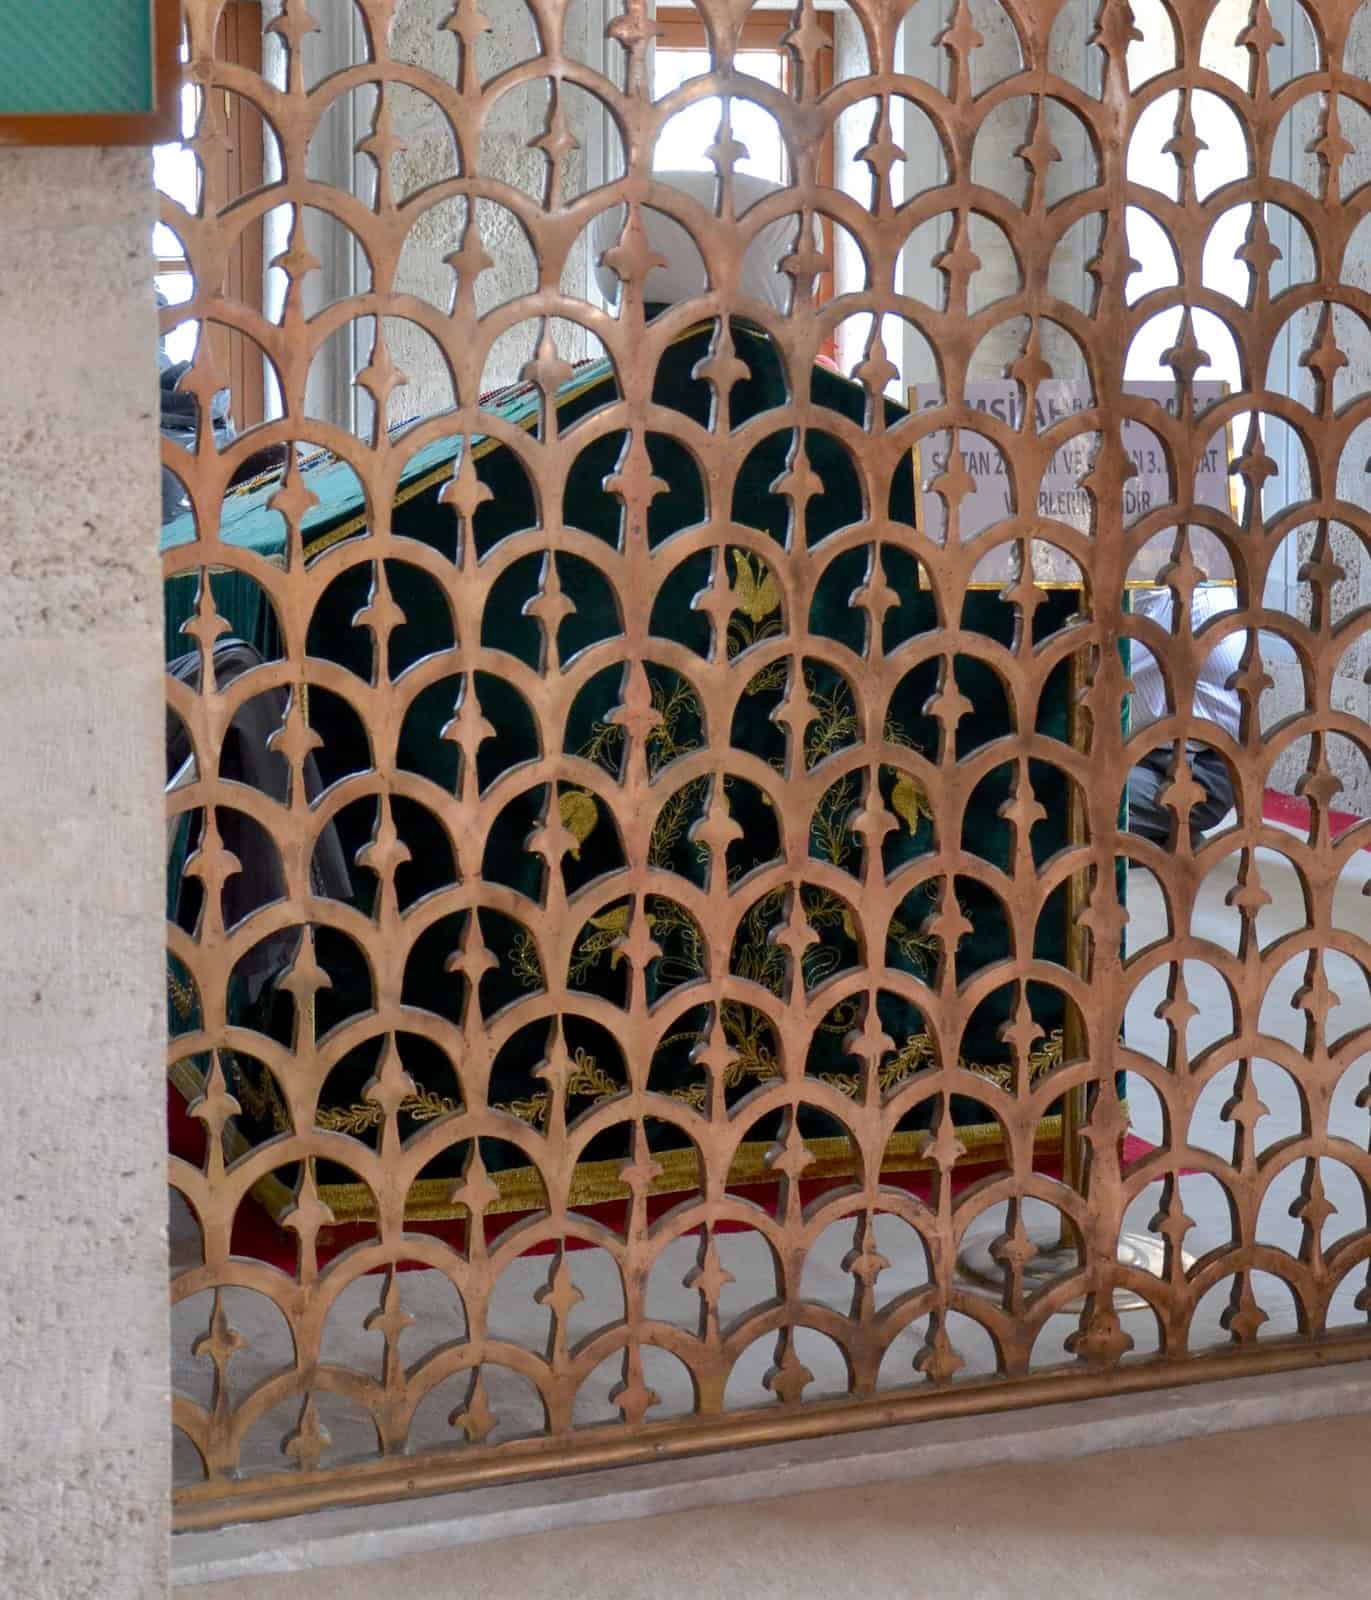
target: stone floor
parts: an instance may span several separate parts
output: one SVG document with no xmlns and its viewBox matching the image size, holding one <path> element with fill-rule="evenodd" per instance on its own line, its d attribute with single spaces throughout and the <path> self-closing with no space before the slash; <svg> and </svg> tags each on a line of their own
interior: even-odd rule
<svg viewBox="0 0 1371 1600">
<path fill-rule="evenodd" d="M 1266 1428 L 1052 1463 L 1035 1472 L 1018 1463 L 767 1501 L 719 1506 L 630 1522 L 545 1533 L 367 1565 L 246 1578 L 176 1590 L 182 1600 L 374 1600 L 379 1593 L 400 1593 L 408 1600 L 448 1600 L 458 1595 L 494 1600 L 700 1600 L 900 1600 L 939 1595 L 952 1600 L 1316 1600 L 1363 1600 L 1371 1570 L 1371 1524 L 1365 1498 L 1371 1419 L 1360 1416 Z"/>
<path fill-rule="evenodd" d="M 292 1360 L 289 1332 L 275 1306 L 247 1290 L 228 1290 L 223 1297 L 229 1320 L 246 1341 L 230 1374 L 238 1394 Z M 550 1316 L 533 1299 L 548 1277 L 548 1257 L 517 1261 L 502 1277 L 491 1312 L 491 1332 L 541 1353 L 546 1347 Z M 343 1290 L 329 1315 L 323 1357 L 380 1376 L 382 1339 L 362 1326 L 377 1304 L 380 1280 L 368 1277 Z M 454 1289 L 436 1273 L 410 1272 L 402 1277 L 404 1311 L 414 1320 L 400 1347 L 407 1360 L 461 1334 L 464 1325 Z M 567 1258 L 583 1299 L 570 1316 L 572 1341 L 622 1313 L 621 1291 L 612 1261 L 603 1251 L 580 1251 Z M 724 1320 L 769 1297 L 772 1281 L 768 1251 L 759 1235 L 735 1234 L 720 1239 L 722 1261 L 735 1280 L 723 1293 Z M 648 1314 L 694 1328 L 699 1298 L 682 1283 L 694 1261 L 695 1243 L 684 1239 L 664 1252 L 648 1286 Z M 1271 902 L 1260 914 L 1258 932 L 1263 945 L 1306 922 L 1301 884 L 1287 857 L 1262 849 L 1258 865 Z M 840 1265 L 853 1240 L 851 1223 L 836 1226 L 816 1242 L 805 1271 L 804 1294 L 847 1311 L 853 1281 Z M 1184 977 L 1197 1012 L 1188 1029 L 1190 1056 L 1232 1028 L 1232 1010 L 1223 982 L 1214 968 L 1191 962 Z M 1195 1225 L 1185 1246 L 1195 1256 L 1231 1238 L 1225 1193 L 1210 1175 L 1182 1178 L 1181 1203 Z M 174 1319 L 175 1387 L 208 1404 L 212 1372 L 191 1350 L 209 1320 L 207 1294 L 178 1306 Z M 882 1303 L 923 1281 L 926 1273 L 911 1230 L 900 1219 L 883 1216 L 876 1223 L 876 1246 L 891 1264 L 876 1283 Z M 1256 1088 L 1267 1109 L 1255 1132 L 1262 1149 L 1300 1130 L 1300 1100 L 1295 1084 L 1281 1068 L 1261 1062 L 1255 1070 Z M 487 1394 L 498 1423 L 494 1440 L 540 1431 L 542 1413 L 531 1385 L 503 1368 L 489 1374 Z M 1327 981 L 1339 997 L 1329 1031 L 1337 1036 L 1371 1022 L 1371 989 L 1356 962 L 1334 952 L 1326 957 Z M 1193 930 L 1235 951 L 1239 914 L 1223 903 L 1236 878 L 1236 857 L 1229 857 L 1205 882 L 1193 916 Z M 1325 1244 L 1366 1226 L 1366 1199 L 1350 1169 L 1325 1159 L 1321 1176 L 1333 1211 L 1322 1229 Z M 1300 1048 L 1305 1018 L 1291 1003 L 1304 979 L 1303 959 L 1293 959 L 1274 978 L 1262 1007 L 1262 1028 Z M 1132 1048 L 1164 1062 L 1168 1029 L 1153 1013 L 1165 996 L 1165 970 L 1139 987 L 1128 1016 L 1127 1039 Z M 1221 1117 L 1237 1069 L 1229 1068 L 1210 1084 L 1192 1116 L 1191 1142 L 1230 1157 L 1233 1126 Z M 1166 931 L 1159 886 L 1146 870 L 1134 869 L 1129 886 L 1129 948 L 1139 951 Z M 1299 1162 L 1271 1189 L 1260 1213 L 1259 1238 L 1297 1251 L 1303 1225 L 1289 1215 L 1301 1177 Z M 1332 1102 L 1335 1131 L 1365 1150 L 1371 1135 L 1371 1113 L 1356 1104 L 1371 1062 L 1366 1055 L 1349 1067 Z M 1371 881 L 1371 851 L 1360 851 L 1348 864 L 1334 900 L 1336 925 L 1365 934 L 1371 927 L 1366 891 Z M 332 1439 L 331 1462 L 371 1451 L 375 1438 L 361 1413 L 323 1395 L 319 1417 Z M 846 1373 L 835 1346 L 816 1333 L 800 1330 L 796 1350 L 816 1379 L 806 1398 L 846 1392 Z M 687 1412 L 693 1400 L 684 1368 L 661 1351 L 644 1356 L 646 1383 L 662 1397 L 655 1417 Z M 770 1403 L 761 1381 L 773 1358 L 774 1337 L 754 1344 L 736 1367 L 725 1402 L 731 1407 Z M 465 1378 L 433 1391 L 416 1416 L 413 1444 L 450 1442 L 449 1414 L 464 1400 Z M 295 1426 L 299 1406 L 263 1417 L 246 1442 L 245 1464 L 279 1466 L 281 1441 Z M 575 1415 L 579 1424 L 618 1420 L 608 1395 L 620 1378 L 619 1364 L 611 1360 L 582 1388 Z M 994 1372 L 994 1355 L 988 1336 L 970 1319 L 955 1316 L 951 1333 L 970 1375 Z M 1254 1291 L 1268 1318 L 1263 1337 L 1294 1329 L 1294 1303 L 1277 1279 L 1256 1273 Z M 1162 1140 L 1162 1106 L 1143 1078 L 1133 1074 L 1128 1087 L 1134 1131 L 1156 1143 Z M 925 1329 L 921 1321 L 894 1341 L 882 1369 L 882 1384 L 905 1385 Z M 1227 1343 L 1219 1324 L 1228 1290 L 1213 1289 L 1198 1309 L 1194 1345 Z M 1052 1317 L 1034 1353 L 1043 1367 L 1062 1362 L 1074 1318 Z M 1151 1313 L 1139 1310 L 1122 1317 L 1137 1355 L 1157 1347 Z M 1130 1210 L 1129 1225 L 1143 1231 L 1160 1203 L 1160 1183 L 1140 1194 Z M 1362 1320 L 1351 1303 L 1362 1284 L 1349 1281 L 1332 1305 L 1332 1322 Z M 199 1247 L 183 1213 L 173 1217 L 173 1251 L 184 1259 Z M 979 1218 L 972 1235 L 983 1239 L 1001 1231 L 1002 1211 Z M 178 1470 L 194 1474 L 194 1456 L 181 1441 Z M 1053 1216 L 1043 1207 L 1028 1223 L 1049 1232 Z"/>
</svg>

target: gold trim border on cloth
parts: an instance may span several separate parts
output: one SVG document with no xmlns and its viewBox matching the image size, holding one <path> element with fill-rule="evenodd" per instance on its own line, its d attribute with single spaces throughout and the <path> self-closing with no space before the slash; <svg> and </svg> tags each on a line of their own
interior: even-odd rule
<svg viewBox="0 0 1371 1600">
<path fill-rule="evenodd" d="M 573 1178 L 568 1203 L 572 1208 L 630 1199 L 633 1192 L 620 1176 L 623 1159 L 579 1163 Z M 544 1181 L 533 1166 L 490 1174 L 501 1198 L 486 1208 L 486 1214 L 546 1209 Z M 812 1159 L 801 1175 L 801 1182 L 855 1176 L 860 1169 L 849 1138 L 837 1136 L 805 1140 L 805 1148 Z M 652 1160 L 662 1171 L 647 1186 L 651 1196 L 700 1190 L 699 1152 L 690 1147 L 654 1153 Z M 452 1206 L 453 1179 L 420 1180 L 409 1189 L 405 1218 L 418 1221 L 448 1220 L 466 1215 L 465 1208 Z M 729 1169 L 727 1184 L 737 1186 L 778 1181 L 766 1158 L 775 1150 L 775 1141 L 750 1141 L 740 1145 Z M 881 1174 L 931 1170 L 937 1164 L 921 1155 L 931 1136 L 924 1131 L 894 1134 L 888 1143 Z M 369 1194 L 364 1185 L 319 1185 L 319 1198 L 333 1210 L 337 1222 L 375 1219 L 375 1206 L 365 1202 L 358 1207 L 357 1190 Z M 955 1136 L 968 1152 L 1003 1153 L 1003 1141 L 998 1123 L 958 1126 Z M 1063 1133 L 1060 1115 L 1041 1121 L 1034 1149 L 1059 1149 Z"/>
<path fill-rule="evenodd" d="M 632 1191 L 620 1178 L 620 1158 L 578 1164 L 566 1203 L 572 1208 L 629 1199 Z M 523 1166 L 489 1174 L 500 1196 L 486 1208 L 486 1215 L 546 1209 L 546 1186 L 536 1167 Z M 411 1186 L 404 1211 L 407 1222 L 458 1220 L 468 1215 L 465 1208 L 451 1203 L 456 1179 L 423 1179 Z M 850 1138 L 835 1136 L 805 1140 L 805 1148 L 812 1158 L 801 1182 L 858 1176 L 859 1166 Z M 699 1155 L 693 1147 L 654 1153 L 653 1161 L 661 1170 L 647 1188 L 653 1196 L 699 1190 Z M 377 1213 L 370 1189 L 363 1183 L 319 1184 L 318 1197 L 332 1211 L 335 1224 L 374 1221 Z M 881 1175 L 932 1170 L 936 1164 L 922 1155 L 931 1137 L 923 1130 L 893 1134 L 887 1145 Z M 728 1185 L 741 1186 L 776 1180 L 767 1162 L 775 1141 L 750 1141 L 740 1145 L 729 1168 Z M 956 1136 L 975 1166 L 990 1165 L 1005 1152 L 1000 1124 L 991 1122 L 957 1127 Z M 272 1173 L 254 1183 L 249 1193 L 278 1225 L 297 1202 L 295 1192 Z M 204 1092 L 204 1081 L 189 1059 L 183 1058 L 168 1069 L 171 1082 L 189 1105 Z M 1061 1114 L 1043 1118 L 1036 1128 L 1034 1152 L 1054 1153 L 1062 1149 L 1063 1121 Z M 223 1130 L 230 1163 L 254 1148 L 232 1123 Z"/>
</svg>

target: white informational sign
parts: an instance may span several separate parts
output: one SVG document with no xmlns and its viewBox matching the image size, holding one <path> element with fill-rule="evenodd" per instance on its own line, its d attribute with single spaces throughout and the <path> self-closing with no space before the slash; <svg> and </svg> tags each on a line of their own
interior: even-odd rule
<svg viewBox="0 0 1371 1600">
<path fill-rule="evenodd" d="M 1123 486 L 1122 523 L 1125 528 L 1177 500 L 1232 512 L 1228 435 L 1199 417 L 1194 425 L 1207 437 L 1193 485 L 1173 486 L 1161 439 L 1147 425 L 1130 418 L 1123 424 L 1123 440 L 1136 472 Z M 1016 515 L 1010 465 L 994 441 L 964 426 L 954 430 L 961 468 L 970 485 L 958 503 L 959 538 L 964 544 Z M 1053 456 L 1038 485 L 1036 516 L 1039 524 L 1057 522 L 1081 534 L 1090 534 L 1093 500 L 1083 482 L 1089 475 L 1101 441 L 1097 431 L 1074 434 Z M 919 444 L 916 461 L 919 529 L 938 544 L 947 538 L 947 507 L 934 485 L 949 471 L 954 429 L 928 435 Z M 1088 384 L 1050 379 L 1037 386 L 1035 426 L 1039 433 L 1092 406 Z M 1023 391 L 1013 380 L 967 384 L 965 404 L 1018 431 Z M 1052 541 L 1047 527 L 1033 541 L 1033 573 L 1040 582 L 1078 583 L 1080 576 L 1072 559 Z M 1209 530 L 1190 524 L 1190 554 L 1212 581 L 1232 578 L 1231 563 L 1222 542 Z M 1154 533 L 1133 561 L 1128 576 L 1131 582 L 1150 583 L 1172 557 L 1176 530 L 1172 526 Z M 997 583 L 1017 577 L 1018 545 L 1015 541 L 988 552 L 976 580 Z M 1161 381 L 1127 383 L 1125 393 L 1156 401 L 1174 414 L 1176 385 Z M 910 392 L 914 410 L 923 411 L 943 405 L 943 395 L 935 386 L 918 386 Z M 1203 410 L 1224 396 L 1226 386 L 1216 382 L 1193 385 L 1197 410 Z"/>
</svg>

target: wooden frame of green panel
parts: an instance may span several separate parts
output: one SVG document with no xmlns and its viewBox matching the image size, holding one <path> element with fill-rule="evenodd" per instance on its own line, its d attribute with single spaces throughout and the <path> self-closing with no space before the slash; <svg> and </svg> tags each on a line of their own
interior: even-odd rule
<svg viewBox="0 0 1371 1600">
<path fill-rule="evenodd" d="M 179 137 L 181 0 L 138 0 L 130 17 L 128 48 L 151 51 L 143 92 L 130 96 L 112 92 L 106 105 L 94 94 L 88 107 L 77 107 L 55 94 L 50 109 L 42 104 L 42 90 L 19 97 L 0 66 L 0 146 L 153 145 Z M 120 40 L 111 40 L 107 0 L 83 0 L 91 14 L 88 23 L 79 26 L 82 0 L 66 0 L 60 5 L 18 8 L 29 13 L 21 22 L 5 15 L 9 8 L 0 2 L 0 21 L 9 20 L 0 58 L 9 56 L 12 71 L 22 71 L 25 54 L 41 55 L 43 41 L 29 38 L 30 51 L 19 48 L 24 42 L 18 30 L 62 30 L 60 55 L 78 66 L 83 51 L 107 56 Z M 138 6 L 145 6 L 149 25 L 145 33 L 138 25 Z M 17 105 L 19 99 L 39 103 Z"/>
</svg>

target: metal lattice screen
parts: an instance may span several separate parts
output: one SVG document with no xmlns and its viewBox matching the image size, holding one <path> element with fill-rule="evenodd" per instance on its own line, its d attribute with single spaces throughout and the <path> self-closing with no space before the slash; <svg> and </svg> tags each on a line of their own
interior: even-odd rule
<svg viewBox="0 0 1371 1600">
<path fill-rule="evenodd" d="M 187 0 L 187 140 L 162 207 L 175 369 L 165 378 L 172 1185 L 190 1243 L 173 1276 L 184 1525 L 657 1453 L 1366 1354 L 1368 1219 L 1366 812 L 1366 463 L 1371 454 L 1371 337 L 1366 299 L 1371 13 L 1351 3 L 926 0 L 774 14 L 716 2 L 658 21 L 645 7 L 465 0 Z M 1163 838 L 1127 831 L 1129 774 L 1151 755 Z M 1162 684 L 1160 713 L 1142 730 L 1132 678 L 1146 650 Z M 1231 789 L 1231 815 L 1192 833 L 1216 770 Z M 993 1289 L 964 1270 L 971 1240 L 988 1244 Z M 1205 681 L 1229 695 L 1231 724 L 1205 711 Z"/>
</svg>

